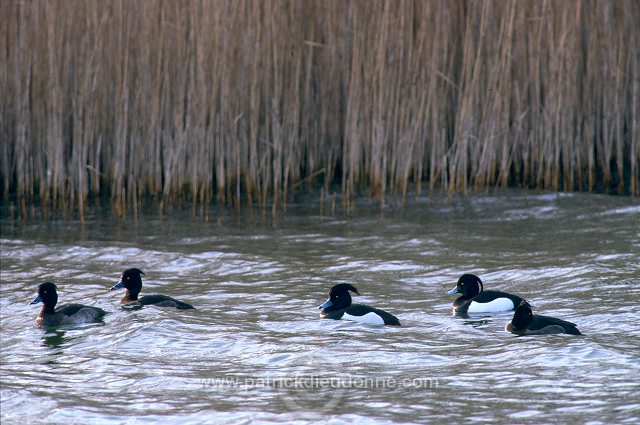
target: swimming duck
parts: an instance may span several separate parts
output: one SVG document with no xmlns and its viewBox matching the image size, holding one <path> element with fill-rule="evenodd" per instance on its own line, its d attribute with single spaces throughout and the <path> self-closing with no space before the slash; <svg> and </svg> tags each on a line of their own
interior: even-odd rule
<svg viewBox="0 0 640 425">
<path fill-rule="evenodd" d="M 132 268 L 124 271 L 122 274 L 119 282 L 110 289 L 113 290 L 125 288 L 125 294 L 120 303 L 124 305 L 152 305 L 160 307 L 173 307 L 179 309 L 195 309 L 192 305 L 186 303 L 165 295 L 146 295 L 138 298 L 142 285 L 141 275 L 146 274 L 137 268 Z"/>
<path fill-rule="evenodd" d="M 582 335 L 575 324 L 561 319 L 540 315 L 533 314 L 530 304 L 523 300 L 518 306 L 510 323 L 505 326 L 506 331 L 519 335 L 563 334 Z"/>
<path fill-rule="evenodd" d="M 322 318 L 335 319 L 337 320 L 342 319 L 355 321 L 363 323 L 383 325 L 401 326 L 400 322 L 396 317 L 385 311 L 365 305 L 359 304 L 352 304 L 352 300 L 349 291 L 354 293 L 360 295 L 358 291 L 353 285 L 347 284 L 337 284 L 331 288 L 329 295 L 329 299 L 318 308 L 322 309 L 320 316 Z"/>
<path fill-rule="evenodd" d="M 88 306 L 80 304 L 64 304 L 55 309 L 58 299 L 57 288 L 55 284 L 50 282 L 44 282 L 38 286 L 38 294 L 30 304 L 44 303 L 35 322 L 37 325 L 52 326 L 71 324 L 77 324 L 94 322 L 98 320 L 107 313 L 98 307 Z"/>
<path fill-rule="evenodd" d="M 504 292 L 491 290 L 484 291 L 482 281 L 476 275 L 470 274 L 463 274 L 459 279 L 455 288 L 446 293 L 449 294 L 463 294 L 453 302 L 452 308 L 454 312 L 459 314 L 472 313 L 490 313 L 514 310 L 523 300 L 521 297 Z"/>
</svg>

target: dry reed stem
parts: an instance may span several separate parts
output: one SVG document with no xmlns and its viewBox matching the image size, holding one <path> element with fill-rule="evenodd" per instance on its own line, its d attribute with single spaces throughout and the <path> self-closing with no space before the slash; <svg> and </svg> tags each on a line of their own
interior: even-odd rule
<svg viewBox="0 0 640 425">
<path fill-rule="evenodd" d="M 340 183 L 345 206 L 364 189 L 383 205 L 385 195 L 401 195 L 404 201 L 410 185 L 446 188 L 450 193 L 488 186 L 518 186 L 557 190 L 585 190 L 640 195 L 640 28 L 640 4 L 634 0 L 606 1 L 588 0 L 480 1 L 410 0 L 208 1 L 204 0 L 31 1 L 7 0 L 0 2 L 0 183 L 3 200 L 14 200 L 22 212 L 33 205 L 84 213 L 88 202 L 108 196 L 118 213 L 137 212 L 144 200 L 156 200 L 160 209 L 189 200 L 195 205 L 256 203 L 275 212 L 304 184 L 314 190 L 319 183 L 327 195 L 335 181 Z"/>
</svg>

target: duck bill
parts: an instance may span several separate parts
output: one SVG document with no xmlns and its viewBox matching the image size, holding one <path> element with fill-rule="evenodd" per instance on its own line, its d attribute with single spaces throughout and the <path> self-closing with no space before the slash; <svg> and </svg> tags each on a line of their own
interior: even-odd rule
<svg viewBox="0 0 640 425">
<path fill-rule="evenodd" d="M 112 289 L 109 290 L 115 290 L 124 288 L 124 282 L 122 280 L 117 283 L 117 284 L 110 288 Z"/>
<path fill-rule="evenodd" d="M 460 292 L 456 286 L 455 288 L 454 288 L 447 292 L 448 295 L 452 295 L 455 294 L 460 293 Z"/>
<path fill-rule="evenodd" d="M 31 303 L 30 301 L 30 305 L 37 304 L 43 302 L 43 300 L 41 296 L 39 295 L 37 295 Z"/>
<path fill-rule="evenodd" d="M 332 306 L 333 304 L 329 298 L 328 300 L 321 305 L 320 304 L 319 309 L 324 309 Z"/>
</svg>

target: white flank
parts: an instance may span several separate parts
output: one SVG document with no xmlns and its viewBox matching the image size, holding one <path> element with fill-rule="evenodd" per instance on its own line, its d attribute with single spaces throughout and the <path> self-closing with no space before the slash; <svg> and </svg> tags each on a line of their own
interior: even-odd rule
<svg viewBox="0 0 640 425">
<path fill-rule="evenodd" d="M 478 303 L 472 301 L 468 309 L 468 313 L 487 313 L 507 311 L 515 309 L 514 303 L 510 299 L 506 298 L 498 298 L 490 302 L 484 303 Z"/>
<path fill-rule="evenodd" d="M 372 312 L 370 312 L 362 316 L 353 316 L 346 313 L 342 316 L 342 319 L 354 321 L 362 323 L 372 324 L 379 325 L 384 325 L 384 320 L 379 316 Z"/>
</svg>

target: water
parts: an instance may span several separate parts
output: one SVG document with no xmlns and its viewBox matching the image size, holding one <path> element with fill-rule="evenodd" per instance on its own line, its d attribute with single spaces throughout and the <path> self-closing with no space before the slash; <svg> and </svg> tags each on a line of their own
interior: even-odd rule
<svg viewBox="0 0 640 425">
<path fill-rule="evenodd" d="M 350 214 L 319 215 L 319 205 L 305 201 L 275 218 L 259 212 L 213 211 L 207 220 L 193 220 L 189 213 L 161 217 L 150 215 L 121 223 L 96 214 L 83 226 L 76 222 L 50 221 L 22 224 L 2 220 L 1 352 L 2 358 L 1 423 L 318 423 L 431 423 L 468 421 L 479 423 L 637 423 L 640 419 L 640 284 L 640 204 L 635 199 L 586 194 L 538 194 L 516 190 L 451 199 L 440 197 L 412 199 L 406 208 L 389 207 L 383 214 L 364 202 Z M 488 288 L 509 291 L 529 299 L 536 312 L 575 321 L 585 336 L 516 337 L 502 330 L 512 313 L 464 318 L 450 315 L 451 296 L 445 295 L 464 271 L 479 274 Z M 29 305 L 38 284 L 46 280 L 57 282 L 61 301 L 97 305 L 109 311 L 103 323 L 41 329 L 33 324 L 40 307 Z M 354 284 L 362 294 L 354 300 L 382 308 L 398 316 L 404 327 L 379 327 L 342 321 L 318 320 L 318 305 L 326 299 L 330 286 L 341 281 Z M 181 311 L 154 308 L 124 309 L 117 304 L 123 292 L 108 291 L 127 267 L 138 267 L 145 271 L 143 293 L 164 293 L 194 304 L 199 310 Z"/>
</svg>

